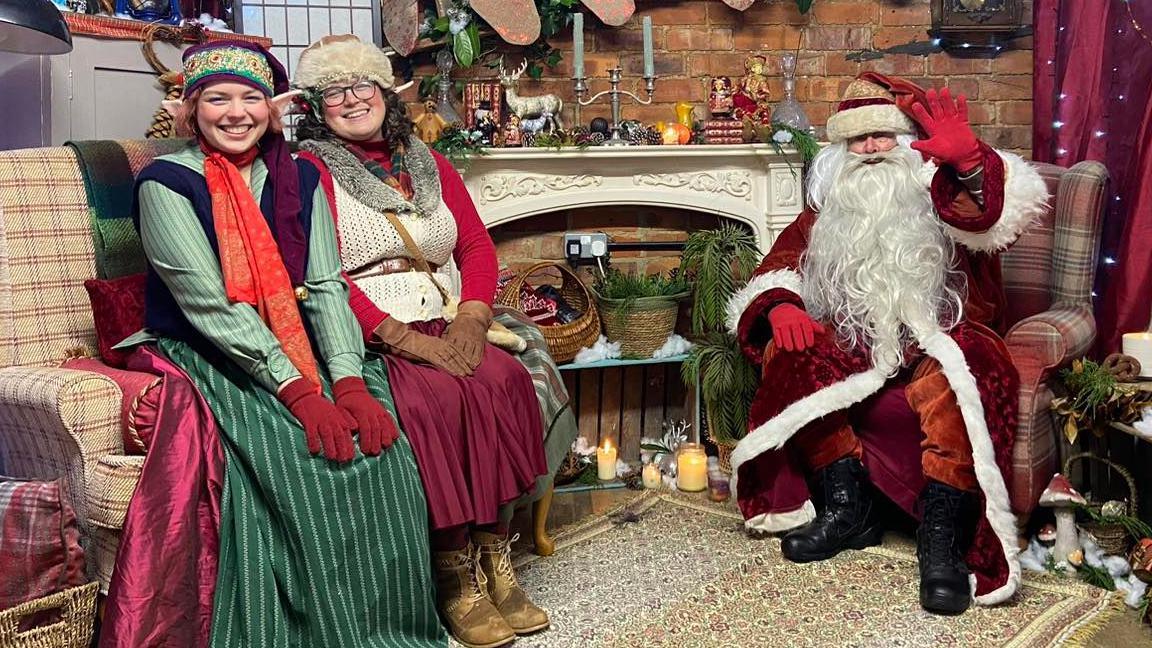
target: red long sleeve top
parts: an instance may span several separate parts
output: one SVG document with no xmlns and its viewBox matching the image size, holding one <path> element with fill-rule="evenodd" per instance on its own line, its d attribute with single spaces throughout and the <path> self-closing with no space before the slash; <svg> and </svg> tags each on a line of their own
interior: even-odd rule
<svg viewBox="0 0 1152 648">
<path fill-rule="evenodd" d="M 498 274 L 498 263 L 494 244 L 484 225 L 459 173 L 445 157 L 433 151 L 440 180 L 442 198 L 454 217 L 457 229 L 457 240 L 452 256 L 461 276 L 461 301 L 479 301 L 492 305 Z M 350 304 L 366 341 L 381 322 L 389 316 L 387 312 L 369 299 L 345 272 L 345 277 L 350 289 Z M 339 216 L 335 202 L 334 183 L 331 173 L 322 160 L 308 152 L 301 152 L 299 156 L 310 161 L 320 170 L 321 180 L 335 221 Z M 370 157 L 388 170 L 392 169 L 390 154 L 380 146 L 360 144 Z"/>
</svg>

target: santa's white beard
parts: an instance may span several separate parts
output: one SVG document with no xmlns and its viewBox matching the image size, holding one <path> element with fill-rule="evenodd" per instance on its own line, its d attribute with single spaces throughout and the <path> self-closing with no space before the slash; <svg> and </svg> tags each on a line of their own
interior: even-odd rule
<svg viewBox="0 0 1152 648">
<path fill-rule="evenodd" d="M 920 154 L 902 144 L 883 155 L 854 155 L 843 150 L 835 153 L 843 159 L 838 172 L 825 161 L 819 196 L 820 208 L 802 264 L 805 306 L 815 319 L 833 323 L 838 340 L 844 348 L 868 348 L 875 364 L 894 372 L 902 364 L 907 346 L 931 331 L 951 328 L 961 316 L 963 284 L 962 275 L 953 271 L 954 248 L 932 206 L 929 193 L 916 176 L 922 164 Z"/>
</svg>

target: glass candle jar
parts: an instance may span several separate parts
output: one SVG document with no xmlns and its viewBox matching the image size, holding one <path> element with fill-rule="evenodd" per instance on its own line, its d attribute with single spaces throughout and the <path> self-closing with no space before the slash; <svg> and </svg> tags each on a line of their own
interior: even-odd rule
<svg viewBox="0 0 1152 648">
<path fill-rule="evenodd" d="M 677 459 L 677 487 L 681 490 L 688 492 L 698 492 L 707 488 L 707 458 L 703 445 L 694 443 L 684 443 L 679 447 Z"/>
</svg>

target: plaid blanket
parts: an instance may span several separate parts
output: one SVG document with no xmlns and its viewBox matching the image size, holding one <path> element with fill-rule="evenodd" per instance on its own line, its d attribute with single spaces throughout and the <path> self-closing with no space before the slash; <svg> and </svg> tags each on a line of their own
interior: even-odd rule
<svg viewBox="0 0 1152 648">
<path fill-rule="evenodd" d="M 52 481 L 31 481 L 0 477 L 0 589 L 0 610 L 86 583 L 84 553 L 80 545 L 75 515 L 63 494 L 63 478 Z"/>
<path fill-rule="evenodd" d="M 527 348 L 517 356 L 532 377 L 544 423 L 545 435 L 545 454 L 550 474 L 554 474 L 578 434 L 577 420 L 571 410 L 569 397 L 559 371 L 548 350 L 547 344 L 540 330 L 527 315 L 515 309 L 500 305 L 494 305 L 494 319 L 527 341 Z"/>
<path fill-rule="evenodd" d="M 139 171 L 125 148 L 128 143 L 105 140 L 70 142 L 65 144 L 75 151 L 84 181 L 90 215 L 96 260 L 97 278 L 108 279 L 144 272 L 146 262 L 139 238 L 132 223 L 131 212 L 134 195 L 135 173 Z M 172 152 L 186 145 L 186 140 L 150 140 L 146 159 Z"/>
</svg>

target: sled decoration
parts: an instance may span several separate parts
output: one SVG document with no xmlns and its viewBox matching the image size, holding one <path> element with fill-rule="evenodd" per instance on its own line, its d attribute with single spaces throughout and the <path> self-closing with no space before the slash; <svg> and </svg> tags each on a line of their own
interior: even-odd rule
<svg viewBox="0 0 1152 648">
<path fill-rule="evenodd" d="M 419 37 L 420 19 L 419 0 L 381 0 L 382 27 L 386 40 L 397 53 L 402 56 L 407 56 L 414 50 Z"/>
<path fill-rule="evenodd" d="M 635 0 L 583 0 L 583 4 L 587 7 L 605 24 L 611 26 L 622 26 L 630 19 L 635 12 Z"/>
<path fill-rule="evenodd" d="M 530 45 L 539 38 L 541 28 L 540 17 L 534 0 L 470 0 L 470 7 L 494 29 L 506 42 L 517 45 Z"/>
</svg>

